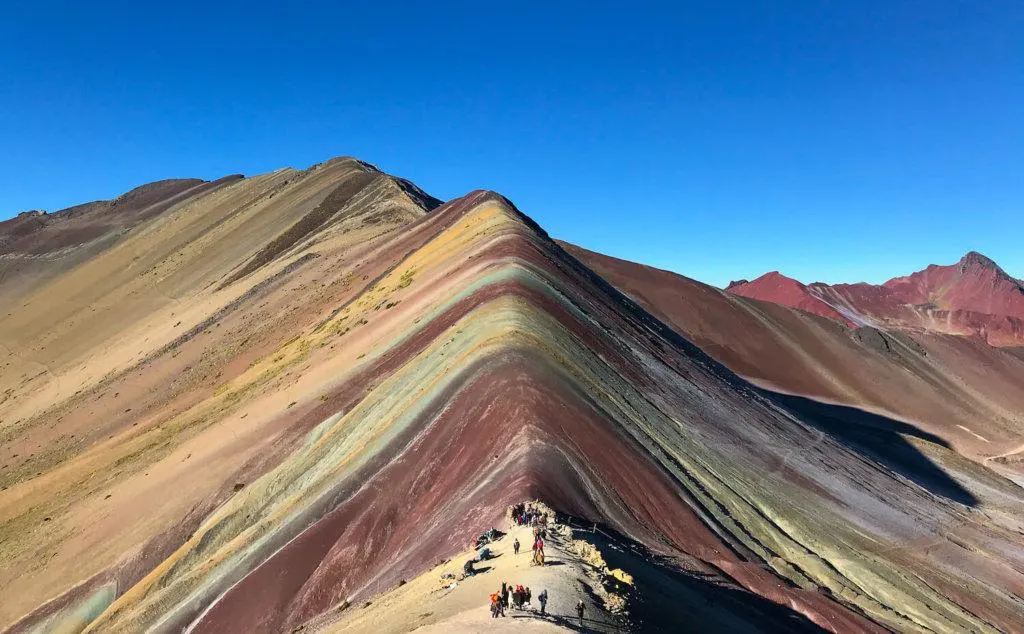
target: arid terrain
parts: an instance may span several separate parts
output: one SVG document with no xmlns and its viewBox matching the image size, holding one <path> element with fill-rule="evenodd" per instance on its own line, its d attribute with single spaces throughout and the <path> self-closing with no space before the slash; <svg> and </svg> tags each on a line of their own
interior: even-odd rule
<svg viewBox="0 0 1024 634">
<path fill-rule="evenodd" d="M 425 632 L 576 629 L 574 605 L 582 599 L 591 631 L 1024 632 L 1024 306 L 1020 282 L 979 254 L 878 286 L 804 284 L 773 274 L 724 289 L 557 241 L 497 192 L 475 191 L 442 204 L 412 184 L 352 158 L 340 158 L 310 167 L 207 182 L 191 179 L 155 182 L 116 198 L 53 213 L 27 212 L 0 225 L 0 628 L 13 632 Z M 546 507 L 552 520 L 547 566 L 528 566 L 530 529 L 510 523 L 509 508 L 526 500 Z M 487 599 L 505 580 L 550 590 L 549 615 L 531 607 L 491 620 Z M 505 532 L 473 577 L 460 576 L 478 535 L 493 527 Z M 528 553 L 511 553 L 512 539 L 523 542 Z"/>
<path fill-rule="evenodd" d="M 567 250 L 711 356 L 756 385 L 789 396 L 809 397 L 818 404 L 852 406 L 855 410 L 832 408 L 834 415 L 846 412 L 842 418 L 861 422 L 847 427 L 857 429 L 870 420 L 893 419 L 898 427 L 934 435 L 960 455 L 988 464 L 1008 477 L 1024 484 L 1024 447 L 1021 442 L 1024 416 L 1024 348 L 994 347 L 975 335 L 951 335 L 942 328 L 857 325 L 829 314 L 827 307 L 789 302 L 785 294 L 762 300 L 735 293 L 736 284 L 724 291 L 670 272 L 612 258 L 564 243 Z M 800 284 L 789 280 L 782 288 Z M 762 280 L 780 276 L 768 273 Z"/>
</svg>

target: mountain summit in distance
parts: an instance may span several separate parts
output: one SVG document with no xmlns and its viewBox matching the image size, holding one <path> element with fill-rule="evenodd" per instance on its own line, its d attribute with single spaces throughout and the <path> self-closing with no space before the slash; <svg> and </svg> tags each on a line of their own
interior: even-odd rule
<svg viewBox="0 0 1024 634">
<path fill-rule="evenodd" d="M 409 632 L 547 631 L 874 632 L 1020 631 L 1024 580 L 1024 355 L 1010 347 L 1020 322 L 1014 280 L 976 255 L 879 286 L 802 284 L 775 272 L 726 290 L 555 240 L 510 200 L 479 189 L 445 202 L 360 160 L 348 158 L 242 178 L 166 181 L 68 213 L 21 217 L 1 225 L 0 336 L 0 626 L 11 632 Z M 503 582 L 515 586 L 507 609 L 499 605 Z"/>
<path fill-rule="evenodd" d="M 860 283 L 831 285 L 818 282 L 804 285 L 774 271 L 750 282 L 735 282 L 726 287 L 729 292 L 746 297 L 776 303 L 834 319 L 850 326 L 867 325 L 911 331 L 932 331 L 980 338 L 993 346 L 1024 347 L 1024 282 L 1010 276 L 991 259 L 972 250 L 953 265 L 931 265 L 923 270 L 876 285 Z"/>
</svg>

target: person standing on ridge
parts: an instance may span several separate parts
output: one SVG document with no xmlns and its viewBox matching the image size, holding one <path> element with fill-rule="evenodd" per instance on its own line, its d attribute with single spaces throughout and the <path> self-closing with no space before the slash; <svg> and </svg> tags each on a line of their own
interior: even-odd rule
<svg viewBox="0 0 1024 634">
<path fill-rule="evenodd" d="M 548 594 L 546 589 L 543 589 L 538 596 L 538 600 L 540 604 L 540 614 L 546 614 L 546 605 L 548 598 Z"/>
<path fill-rule="evenodd" d="M 585 607 L 584 601 L 581 598 L 576 605 L 576 611 L 580 620 L 581 628 L 583 625 L 583 618 Z"/>
</svg>

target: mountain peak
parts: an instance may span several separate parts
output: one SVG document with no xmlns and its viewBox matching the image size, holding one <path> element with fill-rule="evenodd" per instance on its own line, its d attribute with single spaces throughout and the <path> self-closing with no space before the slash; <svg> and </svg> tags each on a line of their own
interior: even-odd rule
<svg viewBox="0 0 1024 634">
<path fill-rule="evenodd" d="M 854 324 L 832 306 L 811 292 L 808 286 L 775 270 L 766 273 L 752 281 L 732 282 L 726 290 L 735 295 L 779 304 L 835 320 L 848 325 Z"/>
<path fill-rule="evenodd" d="M 777 270 L 773 270 L 766 273 L 754 280 L 754 282 L 773 282 L 777 283 L 781 282 L 788 283 L 794 283 L 803 287 L 803 284 L 796 279 L 788 277 Z"/>
<path fill-rule="evenodd" d="M 959 261 L 957 265 L 961 273 L 971 268 L 976 268 L 989 269 L 1001 272 L 1003 271 L 993 260 L 978 252 L 972 250 L 963 256 Z"/>
</svg>

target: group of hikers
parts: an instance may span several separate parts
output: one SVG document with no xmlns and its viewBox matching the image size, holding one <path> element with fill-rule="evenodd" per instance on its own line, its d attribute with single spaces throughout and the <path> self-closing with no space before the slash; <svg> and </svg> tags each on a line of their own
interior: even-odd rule
<svg viewBox="0 0 1024 634">
<path fill-rule="evenodd" d="M 532 594 L 530 588 L 521 585 L 514 586 L 507 582 L 503 582 L 500 590 L 490 595 L 490 608 L 492 618 L 506 617 L 506 609 L 514 608 L 518 610 L 529 609 L 531 605 Z M 546 610 L 548 598 L 548 592 L 544 588 L 537 597 L 540 606 L 539 615 L 547 614 Z M 575 606 L 576 612 L 582 627 L 585 611 L 585 603 L 581 598 Z"/>
<path fill-rule="evenodd" d="M 533 506 L 521 503 L 512 507 L 512 518 L 515 524 L 522 526 L 533 525 L 533 544 L 532 548 L 533 554 L 532 565 L 544 565 L 544 539 L 547 535 L 547 514 Z M 520 540 L 516 539 L 513 545 L 514 554 L 518 555 L 520 548 Z"/>
<path fill-rule="evenodd" d="M 524 526 L 534 524 L 538 524 L 547 525 L 547 514 L 534 506 L 523 503 L 512 506 L 512 519 L 517 525 Z"/>
<path fill-rule="evenodd" d="M 515 524 L 521 526 L 533 526 L 533 558 L 530 565 L 544 565 L 544 541 L 547 535 L 548 514 L 532 505 L 521 503 L 512 507 L 512 519 Z M 490 595 L 490 608 L 492 618 L 505 617 L 507 609 L 532 609 L 533 596 L 529 587 L 503 582 L 500 589 Z M 480 548 L 486 543 L 500 538 L 505 534 L 493 529 L 481 536 L 476 546 Z M 539 604 L 539 614 L 543 615 L 547 613 L 548 592 L 545 588 L 536 597 Z M 585 603 L 581 598 L 574 607 L 582 626 Z M 521 545 L 517 537 L 512 544 L 514 554 L 518 556 Z M 466 572 L 468 576 L 473 574 L 472 561 L 466 562 Z M 482 554 L 479 559 L 487 559 Z"/>
<path fill-rule="evenodd" d="M 532 607 L 532 593 L 529 587 L 525 587 L 521 584 L 514 586 L 507 582 L 503 582 L 500 591 L 490 594 L 491 602 L 491 610 L 492 618 L 505 617 L 505 609 L 514 608 L 520 610 Z M 545 614 L 548 597 L 546 588 L 537 597 L 540 607 L 539 614 Z"/>
<path fill-rule="evenodd" d="M 471 559 L 465 562 L 463 569 L 464 576 L 469 577 L 477 573 L 473 566 L 477 562 L 482 562 L 493 558 L 494 554 L 487 545 L 504 537 L 505 533 L 493 528 L 479 535 L 475 543 L 477 550 L 477 555 L 475 559 Z"/>
<path fill-rule="evenodd" d="M 543 554 L 544 543 L 543 539 L 546 535 L 546 529 L 534 528 L 533 546 L 532 549 L 535 555 L 539 552 L 542 558 Z M 521 546 L 517 537 L 513 543 L 514 554 L 518 555 Z"/>
<path fill-rule="evenodd" d="M 532 551 L 533 551 L 533 558 L 530 565 L 544 565 L 544 538 L 546 535 L 546 529 L 535 527 L 534 532 Z M 520 549 L 520 543 L 517 537 L 513 543 L 513 553 L 518 556 Z"/>
</svg>

